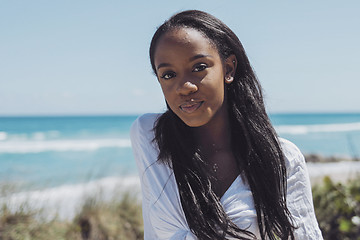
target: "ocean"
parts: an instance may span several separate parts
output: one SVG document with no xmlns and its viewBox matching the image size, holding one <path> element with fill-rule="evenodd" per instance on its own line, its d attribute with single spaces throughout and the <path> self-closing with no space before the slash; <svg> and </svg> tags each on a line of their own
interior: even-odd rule
<svg viewBox="0 0 360 240">
<path fill-rule="evenodd" d="M 86 191 L 91 192 L 95 185 L 104 187 L 108 191 L 112 191 L 118 183 L 129 186 L 138 184 L 137 171 L 132 154 L 129 132 L 131 124 L 138 116 L 108 116 L 44 117 L 0 117 L 0 184 L 10 184 L 16 186 L 18 193 L 14 201 L 21 199 L 24 192 L 29 193 L 32 197 L 37 196 L 33 202 L 46 201 L 45 197 L 52 193 L 62 198 L 66 197 L 70 201 L 71 197 L 78 197 Z M 294 142 L 304 154 L 314 153 L 326 156 L 340 156 L 352 158 L 360 156 L 360 114 L 356 113 L 340 114 L 275 114 L 269 115 L 279 136 Z M 311 170 L 315 175 L 321 168 L 317 167 Z"/>
<path fill-rule="evenodd" d="M 37 188 L 47 188 L 67 184 L 83 183 L 107 177 L 122 177 L 133 176 L 137 174 L 132 154 L 129 132 L 131 124 L 139 116 L 80 116 L 76 117 L 0 117 L 0 182 L 16 183 L 19 187 L 28 189 Z M 280 136 L 294 142 L 304 154 L 314 153 L 326 156 L 335 155 L 335 156 L 360 157 L 360 114 L 271 114 L 271 120 Z"/>
</svg>

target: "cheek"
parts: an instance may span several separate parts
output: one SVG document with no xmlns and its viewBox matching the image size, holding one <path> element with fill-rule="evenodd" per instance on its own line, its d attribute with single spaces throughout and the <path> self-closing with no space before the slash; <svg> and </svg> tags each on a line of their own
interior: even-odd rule
<svg viewBox="0 0 360 240">
<path fill-rule="evenodd" d="M 161 87 L 163 94 L 163 95 L 166 99 L 169 94 L 169 88 L 165 86 L 162 84 L 161 83 Z"/>
<path fill-rule="evenodd" d="M 207 90 L 208 92 L 212 92 L 211 93 L 214 97 L 215 98 L 223 97 L 224 95 L 224 84 L 225 84 L 224 80 L 224 76 L 220 73 L 215 73 L 217 74 L 212 75 L 212 77 L 208 79 L 208 83 L 206 84 L 208 89 Z"/>
<path fill-rule="evenodd" d="M 223 102 L 224 102 L 225 96 L 224 82 L 220 75 L 218 75 L 216 79 L 217 80 L 213 79 L 207 88 L 208 96 L 211 96 L 211 100 L 210 102 L 213 108 L 215 108 L 215 109 L 222 106 Z"/>
<path fill-rule="evenodd" d="M 163 93 L 163 95 L 168 104 L 171 106 L 173 105 L 173 101 L 174 95 L 172 92 L 173 92 L 173 88 L 171 86 L 167 86 L 163 84 L 161 84 L 161 88 Z"/>
</svg>

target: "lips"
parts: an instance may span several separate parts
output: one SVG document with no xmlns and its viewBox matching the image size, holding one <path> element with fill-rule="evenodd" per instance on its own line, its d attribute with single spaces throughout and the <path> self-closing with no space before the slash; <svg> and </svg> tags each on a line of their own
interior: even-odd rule
<svg viewBox="0 0 360 240">
<path fill-rule="evenodd" d="M 200 108 L 204 101 L 188 101 L 190 102 L 186 102 L 180 105 L 179 108 L 184 112 L 189 114 L 194 112 L 198 109 Z"/>
</svg>

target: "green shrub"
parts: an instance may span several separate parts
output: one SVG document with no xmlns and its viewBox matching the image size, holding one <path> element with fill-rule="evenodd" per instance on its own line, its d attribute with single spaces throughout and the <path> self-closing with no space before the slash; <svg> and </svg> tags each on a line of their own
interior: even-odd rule
<svg viewBox="0 0 360 240">
<path fill-rule="evenodd" d="M 323 178 L 323 184 L 313 187 L 313 197 L 315 210 L 318 221 L 323 234 L 324 239 L 331 240 L 360 240 L 360 176 L 352 180 L 348 181 L 346 185 L 339 183 L 335 183 L 328 177 Z"/>
</svg>

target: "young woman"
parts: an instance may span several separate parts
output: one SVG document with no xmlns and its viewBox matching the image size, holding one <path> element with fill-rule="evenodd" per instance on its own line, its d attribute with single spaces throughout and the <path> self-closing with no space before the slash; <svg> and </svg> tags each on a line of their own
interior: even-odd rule
<svg viewBox="0 0 360 240">
<path fill-rule="evenodd" d="M 168 109 L 164 114 L 147 114 L 140 117 L 134 122 L 131 131 L 132 145 L 141 180 L 145 239 L 318 239 L 322 239 L 314 213 L 310 183 L 304 159 L 297 147 L 288 141 L 278 138 L 265 111 L 260 85 L 238 38 L 226 25 L 216 18 L 204 12 L 198 11 L 185 11 L 175 15 L 158 28 L 153 37 L 150 48 L 150 58 L 152 67 L 162 89 Z"/>
</svg>

